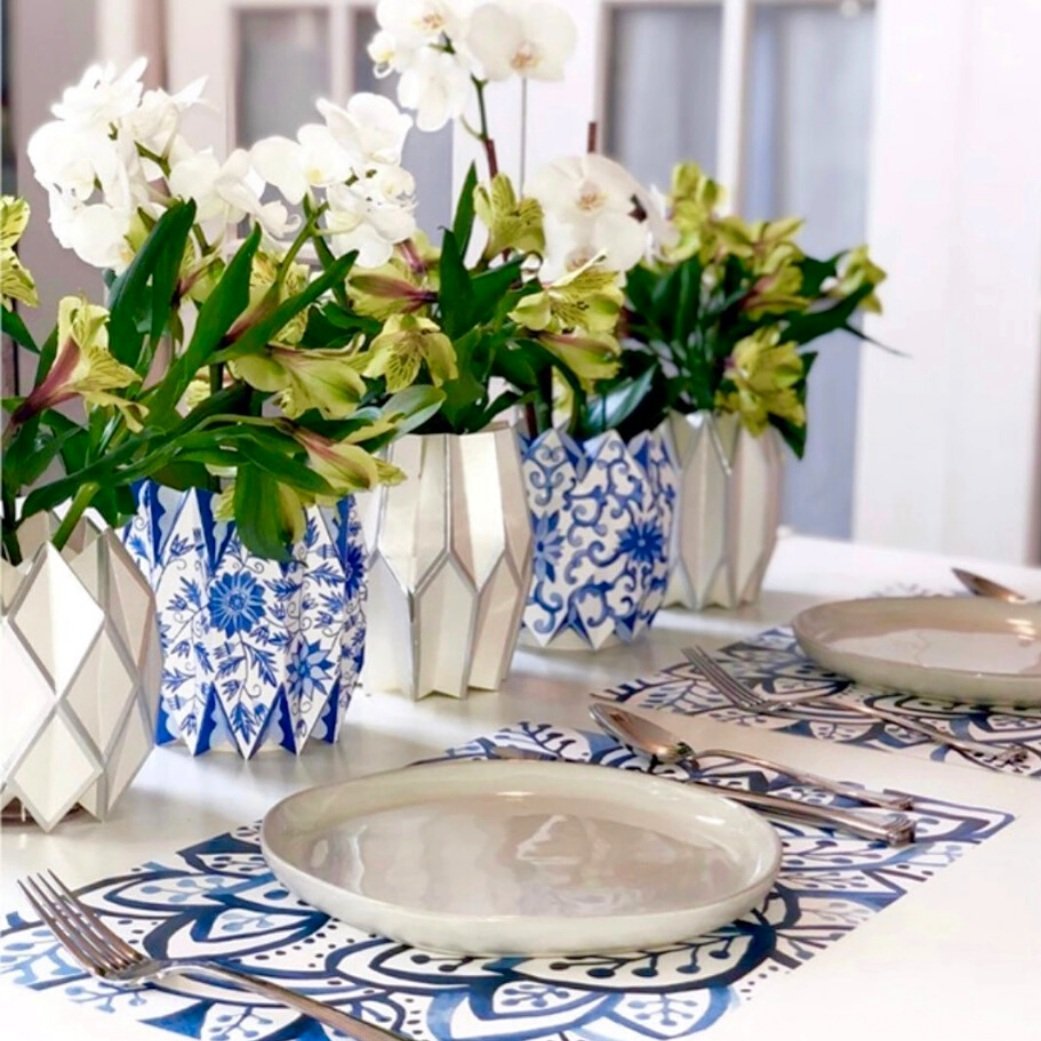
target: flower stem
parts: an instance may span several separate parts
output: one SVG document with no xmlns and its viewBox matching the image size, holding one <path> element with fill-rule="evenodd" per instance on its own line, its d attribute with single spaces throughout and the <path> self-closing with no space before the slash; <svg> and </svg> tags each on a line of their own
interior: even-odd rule
<svg viewBox="0 0 1041 1041">
<path fill-rule="evenodd" d="M 481 80 L 476 77 L 472 77 L 477 96 L 480 122 L 480 131 L 475 135 L 484 147 L 489 170 L 489 178 L 493 178 L 499 173 L 495 144 L 489 133 L 485 94 L 486 81 Z"/>
<path fill-rule="evenodd" d="M 69 509 L 52 539 L 52 543 L 59 552 L 66 544 L 76 527 L 83 514 L 101 487 L 96 482 L 88 482 L 81 486 L 74 497 Z"/>
</svg>

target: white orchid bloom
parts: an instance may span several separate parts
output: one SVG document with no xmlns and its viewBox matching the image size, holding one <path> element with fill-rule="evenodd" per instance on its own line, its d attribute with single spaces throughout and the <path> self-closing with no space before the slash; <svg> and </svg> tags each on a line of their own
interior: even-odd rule
<svg viewBox="0 0 1041 1041">
<path fill-rule="evenodd" d="M 329 206 L 325 216 L 325 225 L 332 250 L 339 255 L 357 249 L 359 266 L 367 268 L 379 267 L 391 258 L 394 245 L 411 237 L 415 230 L 414 217 L 409 209 L 399 206 L 381 206 L 373 203 L 351 187 L 340 185 L 329 188 L 327 195 Z"/>
<path fill-rule="evenodd" d="M 105 130 L 55 121 L 44 124 L 33 133 L 27 145 L 27 152 L 36 180 L 48 190 L 55 189 L 81 202 L 87 201 L 96 192 L 98 183 L 104 185 L 116 180 L 122 161 L 120 146 Z"/>
<path fill-rule="evenodd" d="M 452 40 L 461 39 L 465 34 L 468 19 L 473 7 L 473 0 L 379 0 L 376 7 L 376 16 L 379 26 L 391 35 L 394 40 L 406 46 L 417 47 L 424 44 L 437 43 L 446 35 Z"/>
<path fill-rule="evenodd" d="M 367 45 L 367 52 L 374 65 L 374 73 L 377 78 L 382 79 L 396 71 L 401 71 L 409 65 L 415 53 L 415 48 L 404 45 L 385 29 L 379 29 Z"/>
<path fill-rule="evenodd" d="M 207 78 L 201 77 L 173 96 L 162 89 L 149 90 L 144 93 L 138 106 L 120 120 L 120 131 L 153 154 L 165 157 L 171 148 L 179 129 L 183 114 L 200 103 Z"/>
<path fill-rule="evenodd" d="M 649 234 L 647 226 L 625 215 L 608 212 L 580 226 L 547 213 L 544 220 L 546 251 L 540 273 L 541 282 L 552 282 L 590 264 L 606 270 L 622 274 L 637 264 L 644 256 L 648 248 Z"/>
<path fill-rule="evenodd" d="M 82 205 L 68 199 L 56 192 L 52 192 L 50 198 L 50 225 L 59 243 L 65 248 L 73 250 L 80 259 L 94 267 L 122 272 L 134 258 L 134 251 L 128 239 L 134 217 L 133 209 L 122 209 L 102 203 Z"/>
<path fill-rule="evenodd" d="M 322 98 L 317 103 L 317 107 L 334 139 L 354 156 L 364 166 L 375 164 L 397 165 L 400 161 L 403 147 L 413 121 L 388 98 L 372 93 L 359 93 L 352 96 L 344 108 Z"/>
<path fill-rule="evenodd" d="M 374 200 L 412 209 L 415 202 L 415 179 L 409 171 L 400 166 L 378 166 L 364 181 L 364 189 L 367 197 Z"/>
<path fill-rule="evenodd" d="M 636 199 L 645 192 L 639 182 L 618 163 L 597 154 L 589 154 L 584 156 L 564 158 L 551 162 L 538 171 L 526 187 L 527 193 L 538 200 L 546 213 L 555 215 L 563 221 L 581 225 L 597 219 L 606 213 L 631 214 L 637 207 Z"/>
<path fill-rule="evenodd" d="M 269 137 L 258 142 L 251 148 L 250 156 L 255 169 L 262 179 L 272 185 L 293 205 L 299 204 L 310 189 L 325 187 L 348 180 L 355 171 L 351 156 L 326 125 L 308 124 L 298 130 L 296 141 L 280 136 Z"/>
<path fill-rule="evenodd" d="M 574 52 L 577 35 L 575 23 L 565 9 L 552 3 L 523 0 L 494 0 L 479 7 L 473 12 L 466 41 L 470 50 L 483 67 L 485 78 L 492 80 L 504 80 L 515 74 L 525 78 L 541 80 L 559 80 L 563 78 L 565 64 Z"/>
<path fill-rule="evenodd" d="M 403 70 L 398 85 L 398 99 L 401 106 L 416 111 L 416 126 L 421 130 L 429 132 L 438 130 L 451 120 L 461 116 L 470 97 L 470 72 L 459 56 L 428 48 L 421 48 L 411 65 Z"/>
<path fill-rule="evenodd" d="M 146 58 L 139 58 L 118 76 L 114 64 L 93 65 L 88 68 L 78 84 L 65 89 L 61 101 L 52 106 L 52 112 L 59 119 L 78 126 L 108 127 L 137 108 L 143 91 L 141 77 L 147 65 Z"/>
</svg>

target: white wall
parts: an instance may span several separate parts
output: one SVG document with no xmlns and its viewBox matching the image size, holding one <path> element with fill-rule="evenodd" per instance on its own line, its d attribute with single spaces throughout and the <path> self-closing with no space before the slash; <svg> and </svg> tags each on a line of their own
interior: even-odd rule
<svg viewBox="0 0 1041 1041">
<path fill-rule="evenodd" d="M 1041 4 L 1034 0 L 880 0 L 876 118 L 868 241 L 890 277 L 884 288 L 886 315 L 868 325 L 869 333 L 912 354 L 910 359 L 895 359 L 878 351 L 863 351 L 854 517 L 854 537 L 872 542 L 1013 561 L 1041 560 L 1038 508 L 1041 459 L 1041 115 Z"/>
</svg>

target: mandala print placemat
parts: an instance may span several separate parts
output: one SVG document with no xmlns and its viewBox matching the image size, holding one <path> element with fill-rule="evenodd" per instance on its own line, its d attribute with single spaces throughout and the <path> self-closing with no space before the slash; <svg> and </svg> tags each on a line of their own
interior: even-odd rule
<svg viewBox="0 0 1041 1041">
<path fill-rule="evenodd" d="M 767 986 L 784 985 L 780 977 L 833 944 L 1009 824 L 1011 815 L 924 799 L 916 816 L 920 842 L 894 849 L 809 826 L 777 823 L 785 847 L 782 875 L 764 905 L 735 923 L 696 940 L 659 949 L 593 957 L 467 959 L 427 953 L 357 931 L 297 901 L 272 877 L 259 850 L 257 826 L 244 827 L 86 888 L 84 898 L 126 939 L 156 957 L 207 956 L 298 989 L 418 1041 L 625 1041 L 686 1038 L 705 1030 Z M 179 988 L 119 990 L 84 975 L 40 924 L 12 913 L 0 938 L 0 973 L 8 980 L 64 999 L 205 1041 L 319 1041 L 333 1034 L 313 1022 L 239 992 L 186 983 Z M 451 752 L 450 757 L 487 757 L 495 746 L 513 745 L 619 768 L 646 769 L 648 764 L 605 737 L 543 724 L 521 724 Z M 730 761 L 711 771 L 720 784 L 809 796 L 786 780 Z M 659 772 L 683 776 L 678 767 L 663 767 Z"/>
<path fill-rule="evenodd" d="M 790 628 L 765 631 L 749 641 L 737 643 L 712 654 L 733 676 L 764 697 L 818 692 L 822 697 L 838 693 L 864 704 L 902 713 L 957 736 L 995 745 L 1018 743 L 1031 751 L 1022 762 L 1000 768 L 1002 772 L 1041 778 L 1041 708 L 1000 708 L 936 701 L 916 695 L 893 693 L 859 684 L 818 667 L 801 651 Z M 781 713 L 763 716 L 735 707 L 707 681 L 694 666 L 683 662 L 655 674 L 609 688 L 599 695 L 636 707 L 666 709 L 689 715 L 705 713 L 717 719 L 804 736 L 879 749 L 907 752 L 932 759 L 967 762 L 959 753 L 917 733 L 867 719 L 828 700 L 785 707 Z"/>
</svg>

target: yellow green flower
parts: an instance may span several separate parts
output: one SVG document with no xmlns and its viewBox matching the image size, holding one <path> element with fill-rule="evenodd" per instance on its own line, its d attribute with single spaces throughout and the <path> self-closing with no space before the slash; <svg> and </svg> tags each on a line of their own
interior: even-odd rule
<svg viewBox="0 0 1041 1041">
<path fill-rule="evenodd" d="M 737 216 L 729 216 L 717 221 L 718 252 L 734 255 L 748 262 L 755 274 L 774 274 L 786 266 L 801 259 L 805 255 L 793 239 L 805 222 L 799 218 L 785 218 L 774 221 L 746 222 Z"/>
<path fill-rule="evenodd" d="M 404 480 L 404 473 L 394 465 L 378 459 L 363 448 L 348 441 L 334 442 L 317 433 L 297 428 L 293 434 L 306 451 L 310 468 L 327 482 L 338 496 L 371 489 L 380 484 L 394 484 Z"/>
<path fill-rule="evenodd" d="M 258 250 L 253 259 L 250 277 L 249 306 L 245 321 L 250 324 L 291 297 L 297 296 L 305 290 L 310 280 L 310 272 L 306 265 L 294 262 L 290 263 L 279 283 L 285 261 L 270 253 Z M 306 330 L 309 309 L 305 308 L 295 316 L 271 338 L 279 343 L 290 345 L 298 343 Z"/>
<path fill-rule="evenodd" d="M 673 170 L 671 188 L 669 195 L 669 217 L 678 234 L 677 242 L 664 252 L 669 261 L 681 261 L 698 254 L 707 260 L 712 251 L 715 238 L 716 210 L 725 199 L 725 191 L 719 184 L 706 175 L 696 163 L 678 163 Z"/>
<path fill-rule="evenodd" d="M 481 185 L 474 190 L 474 205 L 475 213 L 488 229 L 489 236 L 485 251 L 485 257 L 493 257 L 508 250 L 514 250 L 520 253 L 543 253 L 545 249 L 542 207 L 536 199 L 524 197 L 518 199 L 514 188 L 508 176 L 499 172 L 492 180 L 489 186 Z"/>
<path fill-rule="evenodd" d="M 353 413 L 367 388 L 359 370 L 358 340 L 341 348 L 307 349 L 276 344 L 269 345 L 260 353 L 243 356 L 230 363 L 233 372 L 259 391 L 278 392 L 278 403 L 287 417 L 294 418 L 311 409 L 317 409 L 326 419 L 342 419 Z"/>
<path fill-rule="evenodd" d="M 800 295 L 803 282 L 802 270 L 796 264 L 785 264 L 776 271 L 760 275 L 742 305 L 752 319 L 757 319 L 766 314 L 774 314 L 803 309 L 809 305 L 809 300 Z"/>
<path fill-rule="evenodd" d="M 111 392 L 128 386 L 140 378 L 134 370 L 115 359 L 108 349 L 108 312 L 105 308 L 88 303 L 85 298 L 70 296 L 60 300 L 57 338 L 58 348 L 53 365 L 45 378 L 22 403 L 12 416 L 12 422 L 21 422 L 39 412 L 80 396 L 88 407 L 115 407 L 122 411 L 130 429 L 140 429 L 143 409 L 138 403 L 129 401 Z"/>
<path fill-rule="evenodd" d="M 618 371 L 621 348 L 617 340 L 609 334 L 576 334 L 546 333 L 539 336 L 539 342 L 577 376 L 587 390 L 595 383 L 615 376 Z"/>
<path fill-rule="evenodd" d="M 30 207 L 25 200 L 8 195 L 0 196 L 0 305 L 7 308 L 16 300 L 31 306 L 38 306 L 39 300 L 34 281 L 28 270 L 23 266 L 14 252 L 14 248 L 26 228 L 30 215 Z"/>
<path fill-rule="evenodd" d="M 537 332 L 560 332 L 579 330 L 595 335 L 609 333 L 615 329 L 624 298 L 616 273 L 585 265 L 535 293 L 524 297 L 508 316 L 525 328 Z"/>
<path fill-rule="evenodd" d="M 798 395 L 797 386 L 804 376 L 804 364 L 794 344 L 781 342 L 781 331 L 775 327 L 760 330 L 738 342 L 728 360 L 723 386 L 716 394 L 716 407 L 723 411 L 737 413 L 748 430 L 755 435 L 763 434 L 772 415 L 784 419 L 798 427 L 806 426 L 805 408 Z"/>
<path fill-rule="evenodd" d="M 424 279 L 405 264 L 395 258 L 380 268 L 357 272 L 349 279 L 347 289 L 354 308 L 359 314 L 383 320 L 394 314 L 418 312 L 437 300 L 436 292 L 424 284 Z"/>
<path fill-rule="evenodd" d="M 845 298 L 868 285 L 876 287 L 887 278 L 886 272 L 872 261 L 866 245 L 852 250 L 846 254 L 844 266 L 840 272 L 838 284 L 833 292 Z M 876 293 L 872 292 L 858 305 L 865 310 L 877 314 L 882 312 L 881 303 Z"/>
<path fill-rule="evenodd" d="M 387 390 L 393 393 L 406 388 L 415 382 L 424 363 L 435 386 L 440 386 L 447 380 L 455 379 L 458 375 L 455 350 L 452 342 L 431 319 L 415 315 L 391 315 L 385 323 L 383 331 L 373 340 L 368 352 L 362 360 L 364 375 L 372 377 L 385 376 Z"/>
</svg>

